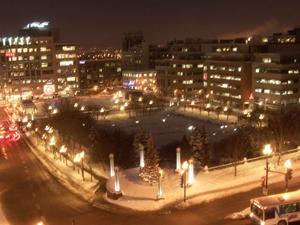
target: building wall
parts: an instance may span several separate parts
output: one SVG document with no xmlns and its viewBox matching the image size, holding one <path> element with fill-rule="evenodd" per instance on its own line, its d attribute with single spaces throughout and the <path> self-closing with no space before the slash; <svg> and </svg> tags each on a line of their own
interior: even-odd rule
<svg viewBox="0 0 300 225">
<path fill-rule="evenodd" d="M 55 42 L 53 36 L 39 36 L 39 32 L 35 29 L 35 33 L 34 37 L 26 36 L 4 37 L 0 38 L 0 84 L 3 92 L 4 92 L 3 96 L 11 96 L 18 99 L 23 98 L 42 97 L 51 97 L 57 95 L 66 95 L 60 91 L 68 89 L 68 94 L 74 94 L 78 87 L 78 74 L 76 54 L 76 48 L 74 45 L 66 44 L 59 44 Z M 49 90 L 45 93 L 45 86 Z M 48 96 L 46 93 L 52 94 Z"/>
<path fill-rule="evenodd" d="M 97 86 L 102 86 L 121 85 L 122 74 L 121 61 L 120 59 L 108 58 L 104 59 L 92 59 L 86 60 L 82 59 L 79 61 L 80 81 L 80 88 L 83 89 L 88 89 L 93 88 Z"/>
</svg>

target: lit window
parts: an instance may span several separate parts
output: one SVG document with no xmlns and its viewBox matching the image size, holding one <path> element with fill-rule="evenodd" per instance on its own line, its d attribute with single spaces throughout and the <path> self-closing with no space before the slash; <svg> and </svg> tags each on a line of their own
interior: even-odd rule
<svg viewBox="0 0 300 225">
<path fill-rule="evenodd" d="M 60 66 L 73 66 L 74 65 L 74 61 L 72 60 L 68 60 L 70 61 L 60 61 Z"/>
</svg>

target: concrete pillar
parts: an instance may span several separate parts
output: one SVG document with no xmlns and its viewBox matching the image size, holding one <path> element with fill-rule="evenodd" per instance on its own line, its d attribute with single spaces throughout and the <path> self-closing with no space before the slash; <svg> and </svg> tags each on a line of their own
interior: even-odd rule
<svg viewBox="0 0 300 225">
<path fill-rule="evenodd" d="M 110 168 L 110 177 L 111 177 L 115 176 L 115 172 L 114 161 L 114 154 L 110 153 L 112 154 L 109 154 Z"/>
<path fill-rule="evenodd" d="M 178 148 L 176 148 L 176 169 L 178 172 L 181 168 L 181 150 L 178 146 Z"/>
<path fill-rule="evenodd" d="M 114 174 L 115 178 L 115 186 L 114 184 L 115 188 L 115 192 L 117 193 L 121 192 L 120 186 L 119 173 L 119 168 L 117 167 L 116 166 L 114 170 L 115 176 Z"/>
<path fill-rule="evenodd" d="M 144 151 L 144 146 L 140 144 L 140 168 L 144 168 L 145 166 L 145 161 L 144 154 L 145 156 Z"/>
</svg>

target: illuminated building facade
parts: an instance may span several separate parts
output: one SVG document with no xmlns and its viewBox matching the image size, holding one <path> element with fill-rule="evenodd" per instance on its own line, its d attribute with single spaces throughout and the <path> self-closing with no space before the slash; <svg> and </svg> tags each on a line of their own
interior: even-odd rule
<svg viewBox="0 0 300 225">
<path fill-rule="evenodd" d="M 267 53 L 255 54 L 254 62 L 252 72 L 253 70 L 253 87 L 255 102 L 259 107 L 270 109 L 279 109 L 290 108 L 295 106 L 299 104 L 299 100 L 300 94 L 299 90 L 300 86 L 299 77 L 300 79 L 300 52 L 297 54 L 289 54 L 277 53 Z"/>
<path fill-rule="evenodd" d="M 204 52 L 208 51 L 205 46 L 212 41 L 206 41 L 199 39 L 188 39 L 180 41 L 178 40 L 170 42 L 167 44 L 168 52 L 166 59 L 160 59 L 156 61 L 157 79 L 157 83 L 159 92 L 165 95 L 171 96 L 186 97 L 194 97 L 200 90 L 204 90 L 206 86 L 205 80 L 203 79 L 204 61 Z"/>
<path fill-rule="evenodd" d="M 252 99 L 252 69 L 251 54 L 249 53 L 250 49 L 246 39 L 239 39 L 235 40 L 221 40 L 216 44 L 211 46 L 211 53 L 206 53 L 204 78 L 207 91 L 206 91 L 209 101 L 217 105 L 228 106 L 235 108 L 241 108 Z"/>
<path fill-rule="evenodd" d="M 128 71 L 128 70 L 123 72 L 122 77 L 123 75 L 123 86 L 127 88 L 135 90 L 139 90 L 148 93 L 156 93 L 157 91 L 156 78 L 156 70 L 141 70 L 137 71 L 133 70 L 134 71 Z"/>
<path fill-rule="evenodd" d="M 84 51 L 79 59 L 79 71 L 80 89 L 84 90 L 89 89 L 93 89 L 97 90 L 98 87 L 118 86 L 122 86 L 122 76 L 121 55 L 121 51 L 117 49 L 101 49 L 103 50 Z"/>
<path fill-rule="evenodd" d="M 75 93 L 78 87 L 78 78 L 77 61 L 75 51 L 75 46 L 72 47 L 72 51 L 65 51 L 70 45 L 59 44 L 59 33 L 57 29 L 50 28 L 48 22 L 39 23 L 35 22 L 27 25 L 18 32 L 20 36 L 10 37 L 4 37 L 0 38 L 0 83 L 3 96 L 15 99 L 46 98 L 51 98 L 57 95 L 63 95 L 67 94 L 61 90 L 69 89 L 67 95 Z M 72 65 L 72 70 L 68 71 L 65 69 L 71 65 L 66 65 L 67 61 Z"/>
</svg>

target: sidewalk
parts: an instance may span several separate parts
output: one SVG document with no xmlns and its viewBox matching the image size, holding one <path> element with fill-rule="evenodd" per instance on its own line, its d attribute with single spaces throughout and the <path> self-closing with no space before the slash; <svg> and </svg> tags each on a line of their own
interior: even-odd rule
<svg viewBox="0 0 300 225">
<path fill-rule="evenodd" d="M 159 210 L 171 205 L 177 205 L 180 207 L 184 207 L 211 201 L 220 198 L 242 192 L 246 192 L 261 186 L 261 177 L 265 175 L 265 159 L 257 161 L 246 163 L 237 167 L 238 174 L 237 177 L 234 177 L 234 169 L 233 167 L 207 172 L 201 172 L 196 175 L 194 184 L 187 191 L 188 200 L 186 204 L 180 204 L 183 200 L 183 190 L 180 186 L 180 175 L 170 170 L 164 171 L 165 175 L 162 183 L 162 187 L 164 196 L 163 200 L 156 201 L 157 189 L 158 189 L 156 184 L 151 186 L 143 182 L 138 176 L 138 169 L 132 169 L 120 172 L 120 184 L 123 195 L 119 200 L 112 200 L 105 197 L 107 201 L 113 204 L 139 211 L 152 211 Z M 300 170 L 300 163 L 299 161 L 300 151 L 282 156 L 282 163 L 284 163 L 286 159 L 293 159 L 293 167 L 294 171 Z M 284 174 L 269 173 L 269 189 L 272 194 L 272 183 L 278 182 L 284 180 Z M 284 169 L 282 165 L 275 167 L 276 157 L 269 159 L 271 169 L 284 172 Z M 114 178 L 110 178 L 107 183 L 107 187 L 113 191 L 114 186 Z M 292 183 L 296 181 L 294 177 L 290 182 Z M 284 192 L 284 187 L 282 189 Z"/>
<path fill-rule="evenodd" d="M 58 179 L 60 183 L 66 187 L 69 190 L 75 194 L 90 202 L 94 202 L 95 194 L 98 188 L 98 180 L 93 177 L 91 181 L 91 175 L 85 172 L 85 178 L 83 182 L 81 170 L 77 165 L 74 170 L 73 164 L 69 160 L 66 165 L 65 161 L 61 161 L 59 157 L 55 159 L 52 151 L 46 150 L 44 146 L 35 138 L 33 138 L 32 133 L 28 132 L 25 134 L 29 138 L 24 137 L 25 142 L 27 143 L 31 150 L 38 159 L 47 169 L 50 173 Z"/>
</svg>

